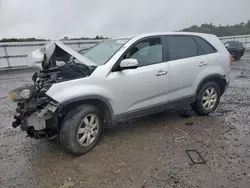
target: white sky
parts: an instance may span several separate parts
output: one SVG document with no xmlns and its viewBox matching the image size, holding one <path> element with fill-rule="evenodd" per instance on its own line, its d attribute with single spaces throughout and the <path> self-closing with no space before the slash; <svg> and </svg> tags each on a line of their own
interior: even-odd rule
<svg viewBox="0 0 250 188">
<path fill-rule="evenodd" d="M 110 36 L 129 35 L 143 32 L 166 31 L 180 30 L 195 24 L 199 25 L 203 23 L 212 23 L 216 25 L 234 24 L 250 20 L 250 0 L 0 0 L 0 38 L 19 37 L 30 37 L 56 39 L 63 38 L 64 36 L 73 37 L 92 37 L 98 35 Z"/>
</svg>

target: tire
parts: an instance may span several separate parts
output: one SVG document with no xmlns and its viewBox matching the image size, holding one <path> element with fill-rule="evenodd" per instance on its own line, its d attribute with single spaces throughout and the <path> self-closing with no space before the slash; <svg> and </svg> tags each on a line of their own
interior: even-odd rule
<svg viewBox="0 0 250 188">
<path fill-rule="evenodd" d="M 96 144 L 99 139 L 103 126 L 103 122 L 101 117 L 100 112 L 95 106 L 91 105 L 85 105 L 87 104 L 79 106 L 75 109 L 71 110 L 65 117 L 60 130 L 60 140 L 63 146 L 69 151 L 76 155 L 82 155 L 88 152 L 95 147 Z"/>
<path fill-rule="evenodd" d="M 212 112 L 215 111 L 220 101 L 220 98 L 221 94 L 220 89 L 217 83 L 213 81 L 209 81 L 209 82 L 204 83 L 199 90 L 195 101 L 191 106 L 193 110 L 194 111 L 199 115 L 203 116 L 207 115 Z M 212 90 L 213 88 L 214 94 L 211 94 L 212 92 Z M 206 98 L 209 98 L 206 100 L 202 100 Z M 210 92 L 210 95 L 206 92 Z M 216 97 L 214 97 L 215 95 L 216 93 Z M 210 101 L 207 103 L 205 102 Z"/>
</svg>

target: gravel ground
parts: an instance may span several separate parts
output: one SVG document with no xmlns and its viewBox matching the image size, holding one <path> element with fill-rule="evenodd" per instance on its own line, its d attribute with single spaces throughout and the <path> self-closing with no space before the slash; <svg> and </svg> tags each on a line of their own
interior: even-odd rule
<svg viewBox="0 0 250 188">
<path fill-rule="evenodd" d="M 11 125 L 15 104 L 11 103 L 7 97 L 7 93 L 11 89 L 30 82 L 31 72 L 20 72 L 0 73 L 0 182 L 0 187 L 23 187 L 27 188 L 32 187 L 40 188 L 47 187 L 56 187 L 60 188 L 73 187 L 95 188 L 99 187 L 122 188 L 134 187 L 144 188 L 165 187 L 169 188 L 174 187 L 201 187 L 250 188 L 250 129 L 249 125 L 250 119 L 250 54 L 246 54 L 241 61 L 233 62 L 230 87 L 223 96 L 216 112 L 206 117 L 193 116 L 187 119 L 182 118 L 171 112 L 166 112 L 138 119 L 127 123 L 121 124 L 106 130 L 97 146 L 90 152 L 83 156 L 76 157 L 64 152 L 57 139 L 53 140 L 37 140 L 26 137 L 26 134 L 18 129 L 13 129 Z M 185 151 L 189 149 L 196 149 L 206 161 L 206 164 L 192 164 Z"/>
</svg>

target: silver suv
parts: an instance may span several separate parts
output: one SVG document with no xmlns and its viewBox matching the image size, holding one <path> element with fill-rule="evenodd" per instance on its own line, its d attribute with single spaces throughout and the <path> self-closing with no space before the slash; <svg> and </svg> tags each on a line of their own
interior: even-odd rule
<svg viewBox="0 0 250 188">
<path fill-rule="evenodd" d="M 53 42 L 31 53 L 28 57 L 30 66 L 36 66 L 42 69 L 33 75 L 33 84 L 28 86 L 15 89 L 10 92 L 10 98 L 17 103 L 15 119 L 13 127 L 20 126 L 31 137 L 39 138 L 46 137 L 51 137 L 58 134 L 63 145 L 70 151 L 78 155 L 86 153 L 96 145 L 105 124 L 113 123 L 162 111 L 171 108 L 180 108 L 189 104 L 198 115 L 207 115 L 217 108 L 221 96 L 228 86 L 231 61 L 231 56 L 220 40 L 214 35 L 193 33 L 175 32 L 172 33 L 157 33 L 143 34 L 131 37 L 124 37 L 108 39 L 100 43 L 81 54 L 59 42 Z"/>
</svg>

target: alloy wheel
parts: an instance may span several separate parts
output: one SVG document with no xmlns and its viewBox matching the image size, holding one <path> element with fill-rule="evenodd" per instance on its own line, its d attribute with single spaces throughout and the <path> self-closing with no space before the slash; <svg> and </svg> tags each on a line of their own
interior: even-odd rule
<svg viewBox="0 0 250 188">
<path fill-rule="evenodd" d="M 215 89 L 216 88 L 210 87 L 208 88 L 207 88 L 203 94 L 202 100 L 202 104 L 205 109 L 208 110 L 212 109 L 215 105 L 218 97 L 218 95 Z"/>
<path fill-rule="evenodd" d="M 95 140 L 98 133 L 100 124 L 97 115 L 93 114 L 89 114 L 83 119 L 80 125 L 78 130 L 78 134 L 77 135 L 79 144 L 85 147 L 89 146 Z"/>
</svg>

